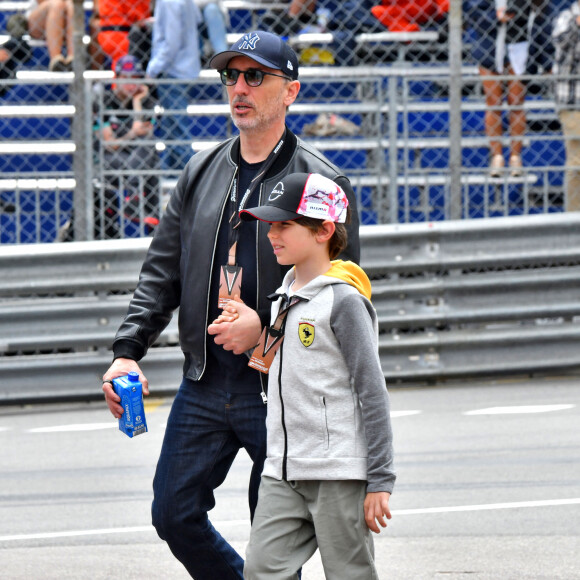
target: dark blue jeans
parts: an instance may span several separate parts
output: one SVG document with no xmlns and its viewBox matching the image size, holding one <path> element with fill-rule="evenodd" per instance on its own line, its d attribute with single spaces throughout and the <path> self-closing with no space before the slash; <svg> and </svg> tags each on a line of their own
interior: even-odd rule
<svg viewBox="0 0 580 580">
<path fill-rule="evenodd" d="M 163 170 L 182 170 L 193 154 L 191 143 L 193 139 L 191 118 L 187 114 L 187 107 L 193 99 L 191 86 L 185 83 L 164 83 L 158 85 L 158 93 L 160 102 L 166 112 L 161 120 L 161 126 L 163 137 L 166 141 L 180 141 L 180 143 L 172 144 L 166 144 L 166 148 L 161 155 Z M 176 113 L 169 113 L 172 109 Z"/>
<path fill-rule="evenodd" d="M 244 447 L 254 462 L 249 485 L 249 503 L 252 518 L 257 503 L 258 489 L 266 451 L 266 431 L 265 424 L 266 408 L 259 394 L 231 394 L 216 388 L 206 387 L 184 378 L 172 407 L 153 484 L 154 498 L 152 509 L 153 524 L 161 538 L 166 541 L 175 556 L 196 580 L 243 580 L 243 559 L 212 526 L 206 513 L 215 506 L 214 490 L 222 484 L 239 450 Z"/>
</svg>

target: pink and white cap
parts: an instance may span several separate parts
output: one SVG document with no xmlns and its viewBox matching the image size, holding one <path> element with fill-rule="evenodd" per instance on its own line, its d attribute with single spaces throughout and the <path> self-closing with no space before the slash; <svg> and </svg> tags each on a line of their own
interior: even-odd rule
<svg viewBox="0 0 580 580">
<path fill-rule="evenodd" d="M 256 219 L 267 222 L 291 221 L 303 216 L 323 220 L 327 220 L 339 223 L 345 223 L 347 214 L 348 200 L 344 190 L 332 180 L 322 175 L 314 173 L 294 173 L 288 175 L 276 184 L 270 193 L 265 204 L 259 207 L 245 209 L 240 212 L 240 218 L 246 221 Z"/>
</svg>

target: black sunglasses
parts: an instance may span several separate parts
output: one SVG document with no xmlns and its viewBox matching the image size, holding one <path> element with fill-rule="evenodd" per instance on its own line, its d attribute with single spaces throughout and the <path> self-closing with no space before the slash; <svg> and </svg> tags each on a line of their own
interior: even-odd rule
<svg viewBox="0 0 580 580">
<path fill-rule="evenodd" d="M 273 76 L 285 79 L 291 81 L 292 79 L 287 76 L 268 72 L 257 69 L 250 69 L 243 71 L 231 68 L 227 68 L 219 71 L 221 82 L 227 86 L 232 86 L 236 84 L 241 73 L 242 74 L 247 85 L 253 87 L 257 87 L 261 85 L 265 75 Z"/>
</svg>

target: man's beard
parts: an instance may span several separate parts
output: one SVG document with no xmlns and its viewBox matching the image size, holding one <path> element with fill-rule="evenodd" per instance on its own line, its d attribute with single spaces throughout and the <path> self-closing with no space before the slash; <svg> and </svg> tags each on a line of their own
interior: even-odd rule
<svg viewBox="0 0 580 580">
<path fill-rule="evenodd" d="M 265 103 L 260 111 L 253 107 L 252 110 L 255 114 L 252 118 L 237 117 L 232 113 L 232 119 L 235 126 L 241 131 L 249 133 L 260 132 L 268 129 L 278 121 L 279 117 L 280 97 L 276 96 Z M 245 103 L 245 100 L 238 100 L 236 104 Z"/>
</svg>

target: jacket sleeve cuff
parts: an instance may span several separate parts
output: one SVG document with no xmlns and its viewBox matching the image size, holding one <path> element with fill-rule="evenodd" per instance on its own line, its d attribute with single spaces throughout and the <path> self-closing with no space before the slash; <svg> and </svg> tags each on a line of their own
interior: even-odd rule
<svg viewBox="0 0 580 580">
<path fill-rule="evenodd" d="M 139 343 L 130 340 L 122 339 L 114 342 L 113 347 L 113 360 L 120 358 L 125 358 L 137 361 L 141 360 L 145 353 L 143 347 Z"/>
</svg>

